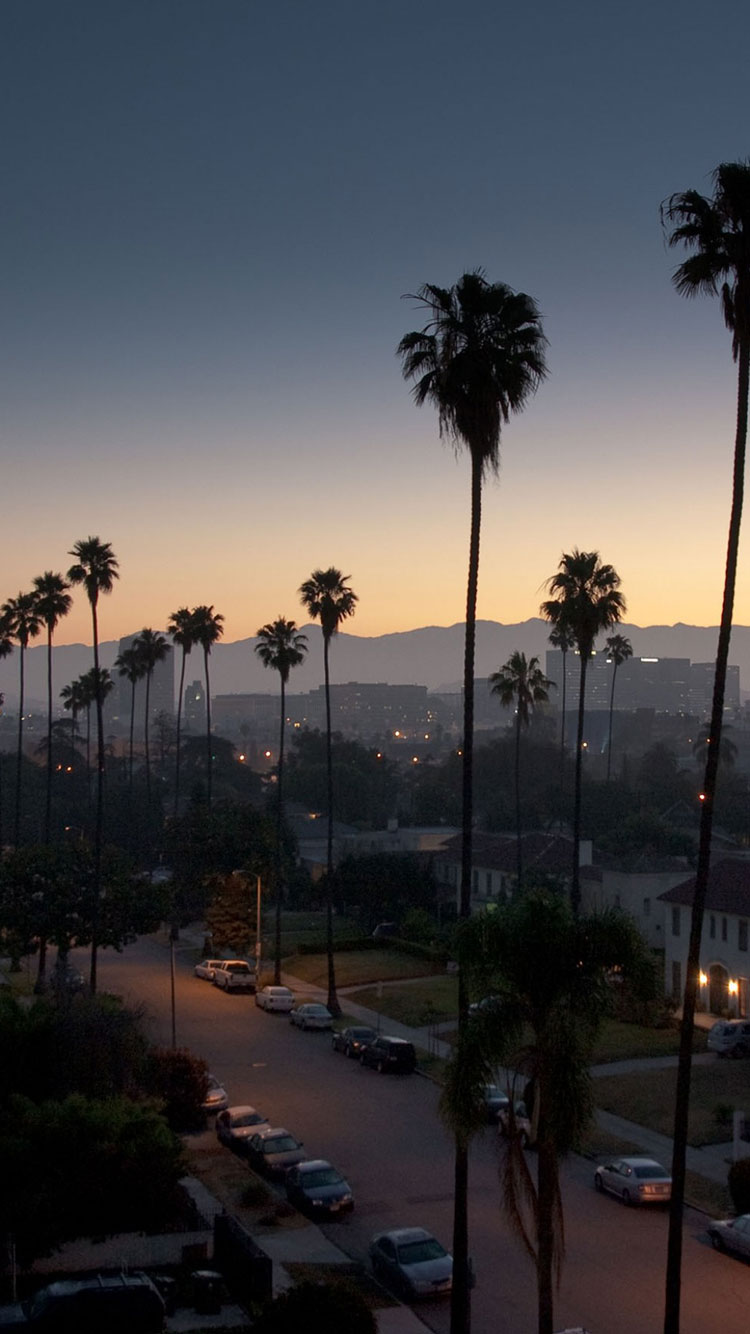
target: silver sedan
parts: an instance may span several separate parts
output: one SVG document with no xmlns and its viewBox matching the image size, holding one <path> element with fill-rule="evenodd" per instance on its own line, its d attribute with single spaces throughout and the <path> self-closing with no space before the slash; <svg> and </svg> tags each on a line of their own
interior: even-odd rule
<svg viewBox="0 0 750 1334">
<path fill-rule="evenodd" d="M 745 1214 L 734 1218 L 719 1220 L 713 1220 L 708 1227 L 708 1233 L 714 1247 L 719 1250 L 729 1251 L 750 1260 L 750 1214 Z"/>
<path fill-rule="evenodd" d="M 594 1184 L 598 1191 L 607 1191 L 620 1197 L 624 1203 L 631 1205 L 651 1203 L 666 1203 L 671 1199 L 672 1180 L 667 1170 L 655 1160 L 647 1157 L 626 1157 L 613 1160 L 595 1169 Z"/>
<path fill-rule="evenodd" d="M 452 1257 L 432 1234 L 423 1228 L 403 1228 L 375 1235 L 370 1246 L 370 1257 L 374 1274 L 409 1301 L 417 1298 L 442 1295 L 451 1291 L 453 1264 Z"/>
</svg>

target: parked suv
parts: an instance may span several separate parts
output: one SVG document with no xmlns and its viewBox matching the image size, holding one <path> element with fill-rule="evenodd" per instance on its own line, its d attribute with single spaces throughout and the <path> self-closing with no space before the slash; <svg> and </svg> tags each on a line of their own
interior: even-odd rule
<svg viewBox="0 0 750 1334">
<path fill-rule="evenodd" d="M 221 962 L 214 967 L 213 980 L 215 986 L 228 991 L 243 991 L 253 994 L 256 989 L 256 973 L 245 960 L 227 960 Z"/>
<path fill-rule="evenodd" d="M 145 1273 L 99 1275 L 83 1280 L 61 1280 L 42 1288 L 28 1301 L 0 1308 L 0 1330 L 24 1330 L 41 1334 L 99 1334 L 105 1330 L 110 1334 L 156 1334 L 164 1329 L 165 1305 L 162 1296 Z"/>
<path fill-rule="evenodd" d="M 416 1056 L 413 1044 L 403 1039 L 395 1037 L 382 1036 L 377 1038 L 362 1050 L 360 1057 L 361 1064 L 372 1067 L 380 1072 L 409 1073 L 414 1071 L 416 1064 Z"/>
<path fill-rule="evenodd" d="M 721 1055 L 730 1055 L 734 1057 L 740 1057 L 750 1055 L 750 1021 L 737 1019 L 719 1021 L 712 1026 L 707 1039 L 707 1046 L 710 1051 L 714 1051 Z"/>
</svg>

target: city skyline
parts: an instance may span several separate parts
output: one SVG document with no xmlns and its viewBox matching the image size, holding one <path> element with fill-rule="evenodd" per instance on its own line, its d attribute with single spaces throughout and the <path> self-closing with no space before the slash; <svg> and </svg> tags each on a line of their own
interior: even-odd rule
<svg viewBox="0 0 750 1334">
<path fill-rule="evenodd" d="M 710 14 L 694 0 L 607 14 L 591 0 L 509 15 L 488 0 L 409 6 L 385 2 L 374 14 L 331 0 L 316 9 L 288 0 L 266 13 L 235 0 L 210 8 L 201 0 L 103 7 L 92 0 L 11 0 L 4 10 L 1 61 L 8 191 L 1 324 L 7 354 L 1 369 L 5 541 L 1 598 L 12 597 L 45 569 L 67 570 L 73 542 L 94 533 L 113 545 L 122 578 L 98 608 L 103 641 L 164 624 L 178 606 L 211 603 L 224 615 L 226 641 L 245 639 L 277 614 L 305 621 L 296 590 L 314 567 L 335 564 L 348 576 L 360 600 L 348 633 L 361 638 L 463 621 L 468 544 L 469 460 L 439 442 L 435 412 L 414 408 L 394 353 L 400 337 L 422 321 L 412 294 L 425 281 L 448 285 L 474 266 L 536 298 L 549 340 L 550 379 L 502 436 L 500 479 L 485 486 L 478 616 L 508 624 L 535 616 L 563 549 L 598 549 L 621 575 L 630 623 L 718 623 L 728 521 L 736 386 L 730 344 L 716 300 L 683 301 L 670 286 L 676 255 L 665 250 L 658 204 L 674 190 L 709 190 L 717 163 L 747 156 L 744 51 L 750 16 L 722 1 Z M 90 610 L 80 589 L 55 638 L 60 645 L 90 641 Z M 750 573 L 741 555 L 734 619 L 750 624 Z M 731 24 L 732 46 L 715 41 L 722 13 Z"/>
</svg>

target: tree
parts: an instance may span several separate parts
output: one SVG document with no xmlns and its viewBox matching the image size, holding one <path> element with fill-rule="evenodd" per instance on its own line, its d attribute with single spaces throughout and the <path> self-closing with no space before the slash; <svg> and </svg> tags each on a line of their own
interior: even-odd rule
<svg viewBox="0 0 750 1334">
<path fill-rule="evenodd" d="M 60 620 L 70 612 L 72 599 L 67 590 L 69 585 L 62 575 L 47 571 L 33 580 L 37 611 L 47 630 L 47 674 L 48 716 L 47 741 L 47 774 L 44 835 L 45 843 L 50 840 L 51 814 L 52 751 L 52 648 L 53 634 Z"/>
<path fill-rule="evenodd" d="M 144 718 L 144 741 L 146 776 L 147 804 L 151 806 L 151 784 L 149 738 L 150 716 L 150 687 L 154 669 L 158 663 L 165 660 L 171 650 L 164 635 L 145 627 L 135 638 L 133 645 L 144 669 L 146 684 L 146 692 Z"/>
<path fill-rule="evenodd" d="M 223 615 L 214 612 L 213 605 L 201 605 L 194 608 L 192 613 L 193 633 L 193 642 L 202 648 L 204 656 L 204 669 L 206 688 L 207 748 L 207 802 L 210 808 L 212 797 L 212 748 L 211 725 L 211 703 L 209 673 L 209 657 L 212 647 L 223 635 Z"/>
<path fill-rule="evenodd" d="M 0 635 L 4 638 L 15 639 L 19 647 L 19 700 L 14 831 L 14 844 L 18 846 L 20 838 L 22 767 L 24 706 L 24 679 L 25 653 L 30 640 L 36 637 L 41 631 L 42 619 L 37 607 L 37 600 L 35 592 L 21 593 L 5 602 L 0 609 L 2 624 Z"/>
<path fill-rule="evenodd" d="M 449 1128 L 469 1138 L 487 1121 L 482 1098 L 484 1084 L 496 1082 L 498 1067 L 509 1067 L 523 1080 L 537 1151 L 537 1180 L 533 1178 L 511 1118 L 508 1149 L 500 1167 L 503 1205 L 523 1245 L 537 1266 L 538 1334 L 552 1334 L 555 1279 L 559 1278 L 564 1252 L 563 1214 L 559 1178 L 559 1161 L 577 1146 L 593 1109 L 590 1069 L 592 1051 L 598 1030 L 611 1004 L 610 970 L 618 968 L 640 997 L 654 995 L 654 970 L 636 927 L 626 915 L 612 909 L 598 916 L 578 918 L 561 895 L 534 890 L 511 904 L 461 923 L 458 940 L 459 962 L 473 982 L 475 994 L 493 995 L 493 1007 L 475 1011 L 467 1028 L 467 1037 L 449 1065 L 440 1109 Z M 513 1104 L 515 1090 L 511 1081 L 509 1092 Z"/>
<path fill-rule="evenodd" d="M 346 581 L 350 576 L 344 576 L 335 566 L 327 569 L 316 569 L 299 589 L 300 600 L 314 621 L 320 621 L 323 639 L 326 712 L 327 780 L 327 865 L 326 888 L 328 978 L 328 1007 L 336 1017 L 341 1013 L 336 993 L 333 940 L 333 906 L 332 901 L 334 868 L 333 855 L 333 779 L 329 657 L 331 640 L 344 620 L 354 615 L 358 598 Z"/>
<path fill-rule="evenodd" d="M 607 781 L 610 781 L 611 771 L 612 740 L 613 713 L 617 668 L 633 655 L 632 645 L 628 638 L 619 634 L 613 634 L 605 640 L 605 648 L 609 659 L 613 664 L 613 668 L 609 715 L 608 745 L 607 760 Z"/>
<path fill-rule="evenodd" d="M 132 791 L 133 775 L 134 741 L 135 708 L 136 686 L 146 673 L 146 665 L 134 642 L 119 654 L 115 660 L 114 665 L 120 676 L 128 680 L 131 686 L 131 699 L 129 737 L 129 786 Z"/>
<path fill-rule="evenodd" d="M 533 299 L 501 283 L 489 283 L 481 270 L 466 273 L 449 290 L 428 283 L 419 288 L 416 298 L 429 317 L 423 329 L 406 334 L 397 346 L 404 378 L 414 381 L 413 394 L 417 406 L 428 403 L 437 409 L 440 435 L 449 438 L 457 450 L 467 449 L 471 460 L 471 511 L 464 662 L 464 708 L 462 820 L 463 840 L 459 915 L 467 919 L 470 912 L 472 861 L 472 782 L 475 646 L 482 486 L 486 473 L 498 473 L 501 427 L 525 406 L 546 375 L 544 338 L 539 311 Z M 455 1201 L 453 1246 L 454 1282 L 451 1303 L 451 1334 L 466 1334 L 470 1327 L 468 1253 L 468 1152 L 459 1135 L 456 1146 Z M 458 1019 L 459 1041 L 468 1016 L 468 993 L 459 974 Z"/>
<path fill-rule="evenodd" d="M 686 971 L 676 1097 L 665 1311 L 665 1334 L 678 1334 L 680 1314 L 680 1285 L 686 1148 L 692 1056 L 692 1033 L 699 978 L 699 953 L 710 865 L 711 842 L 742 514 L 750 379 L 750 162 L 742 161 L 719 164 L 713 175 L 714 194 L 708 198 L 693 190 L 672 195 L 663 206 L 662 221 L 672 227 L 668 234 L 669 247 L 682 247 L 690 253 L 674 272 L 673 281 L 679 295 L 720 295 L 724 322 L 732 336 L 732 353 L 738 368 L 732 497 L 712 705 L 703 790 L 698 858 Z"/>
<path fill-rule="evenodd" d="M 181 607 L 169 617 L 168 630 L 174 644 L 182 649 L 177 708 L 175 771 L 175 789 L 173 815 L 176 820 L 179 812 L 181 719 L 183 705 L 186 659 L 195 643 L 194 630 L 194 615 L 187 607 Z"/>
<path fill-rule="evenodd" d="M 560 743 L 560 786 L 562 791 L 564 785 L 565 769 L 566 690 L 567 682 L 567 673 L 566 660 L 567 654 L 575 645 L 575 640 L 570 630 L 562 624 L 552 626 L 549 636 L 549 643 L 560 651 L 562 656 L 562 689 Z"/>
<path fill-rule="evenodd" d="M 532 711 L 536 705 L 548 701 L 550 688 L 553 684 L 540 669 L 538 657 L 534 656 L 527 660 L 523 652 L 514 651 L 501 669 L 489 676 L 490 691 L 499 697 L 502 705 L 507 708 L 515 706 L 515 776 L 517 867 L 517 883 L 519 890 L 522 885 L 521 798 L 520 771 L 520 743 L 522 726 L 528 728 Z"/>
<path fill-rule="evenodd" d="M 0 662 L 12 653 L 13 649 L 13 645 L 12 640 L 8 634 L 0 616 Z M 0 848 L 4 847 L 3 828 L 3 815 L 2 792 L 3 788 L 2 779 L 2 757 L 0 754 Z M 0 702 L 0 704 L 4 703 L 4 696 Z"/>
<path fill-rule="evenodd" d="M 619 589 L 620 579 L 612 566 L 601 562 L 598 552 L 583 552 L 574 548 L 571 553 L 563 553 L 558 572 L 548 580 L 547 586 L 553 597 L 542 604 L 540 613 L 556 627 L 563 626 L 572 634 L 580 659 L 580 668 L 573 832 L 573 860 L 571 902 L 574 912 L 578 911 L 580 900 L 580 878 L 579 855 L 581 832 L 581 794 L 586 675 L 588 663 L 594 651 L 596 636 L 619 621 L 625 610 L 625 600 Z"/>
<path fill-rule="evenodd" d="M 68 571 L 67 577 L 71 584 L 83 586 L 90 604 L 92 619 L 94 671 L 93 681 L 97 723 L 97 793 L 95 835 L 95 874 L 98 883 L 101 867 L 104 809 L 105 753 L 103 715 L 103 677 L 100 670 L 99 656 L 98 605 L 100 596 L 111 593 L 119 576 L 118 563 L 110 543 L 101 541 L 98 536 L 90 536 L 75 543 L 69 554 L 75 557 L 75 562 Z M 92 992 L 96 991 L 97 939 L 95 928 L 91 945 L 90 983 Z"/>
<path fill-rule="evenodd" d="M 719 754 L 719 766 L 723 765 L 725 769 L 734 767 L 738 753 L 736 744 L 728 734 L 732 729 L 730 724 L 723 724 Z M 710 744 L 710 726 L 703 726 L 693 746 L 693 754 L 701 767 L 705 770 L 707 751 Z"/>
<path fill-rule="evenodd" d="M 274 980 L 277 985 L 281 980 L 281 913 L 283 894 L 282 861 L 283 791 L 285 722 L 285 692 L 291 669 L 303 662 L 307 649 L 307 637 L 299 632 L 295 621 L 280 617 L 274 622 L 265 624 L 257 632 L 255 651 L 265 667 L 278 672 L 280 681 L 280 730 L 277 772 L 277 826 L 275 871 L 276 875 L 275 949 Z"/>
</svg>

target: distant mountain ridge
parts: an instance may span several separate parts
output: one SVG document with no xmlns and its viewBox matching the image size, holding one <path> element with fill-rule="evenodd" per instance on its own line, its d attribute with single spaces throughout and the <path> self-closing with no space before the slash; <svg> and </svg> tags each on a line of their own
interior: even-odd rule
<svg viewBox="0 0 750 1334">
<path fill-rule="evenodd" d="M 339 632 L 331 648 L 331 671 L 333 682 L 379 682 L 426 685 L 430 690 L 459 691 L 463 673 L 464 624 L 458 623 L 448 627 L 430 626 L 368 638 Z M 617 630 L 630 639 L 636 656 L 689 658 L 692 662 L 711 662 L 715 658 L 718 628 L 679 624 L 642 627 L 624 623 Z M 500 667 L 515 649 L 539 657 L 544 667 L 550 626 L 544 620 L 534 618 L 510 625 L 484 620 L 477 623 L 476 675 L 483 678 Z M 211 695 L 250 692 L 275 693 L 279 685 L 276 674 L 264 668 L 254 652 L 255 638 L 214 645 L 211 656 Z M 305 693 L 323 684 L 323 660 L 320 628 L 316 624 L 303 627 L 310 648 L 304 664 L 292 672 L 289 685 L 290 693 Z M 57 699 L 61 688 L 92 667 L 91 648 L 83 643 L 55 647 L 54 692 Z M 32 646 L 26 653 L 26 700 L 38 708 L 46 697 L 46 649 L 43 643 Z M 740 666 L 741 687 L 750 680 L 750 627 L 737 625 L 732 632 L 730 663 Z M 0 664 L 0 687 L 9 710 L 18 707 L 18 658 L 16 652 Z M 202 677 L 202 653 L 196 649 L 187 659 L 186 684 Z M 111 668 L 119 648 L 118 641 L 106 641 L 100 647 L 102 665 Z M 175 676 L 178 680 L 180 653 L 175 657 Z"/>
</svg>

